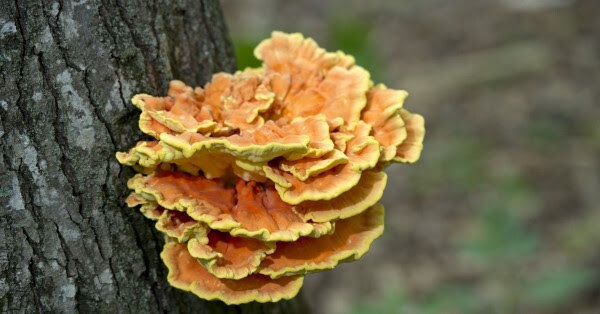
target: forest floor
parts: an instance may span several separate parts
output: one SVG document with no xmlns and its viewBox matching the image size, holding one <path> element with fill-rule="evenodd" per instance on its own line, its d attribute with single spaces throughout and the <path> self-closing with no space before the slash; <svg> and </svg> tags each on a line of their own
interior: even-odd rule
<svg viewBox="0 0 600 314">
<path fill-rule="evenodd" d="M 556 0 L 451 1 L 437 0 L 407 1 L 328 1 L 222 0 L 240 66 L 256 65 L 251 56 L 252 48 L 273 30 L 302 32 L 330 50 L 341 49 L 356 56 L 358 64 L 370 70 L 374 81 L 411 92 L 404 107 L 425 116 L 427 133 L 422 159 L 415 165 L 394 165 L 388 169 L 389 179 L 383 202 L 386 208 L 386 231 L 359 262 L 339 266 L 334 271 L 308 276 L 303 292 L 316 313 L 598 313 L 600 306 L 600 106 L 600 2 Z"/>
</svg>

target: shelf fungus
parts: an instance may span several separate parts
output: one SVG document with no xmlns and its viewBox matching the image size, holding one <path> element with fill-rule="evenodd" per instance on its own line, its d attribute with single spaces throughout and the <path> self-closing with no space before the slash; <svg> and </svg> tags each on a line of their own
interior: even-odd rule
<svg viewBox="0 0 600 314">
<path fill-rule="evenodd" d="M 388 179 L 383 169 L 393 162 L 412 163 L 419 159 L 425 132 L 423 117 L 403 108 L 406 91 L 390 89 L 381 84 L 374 85 L 368 72 L 356 64 L 354 58 L 341 52 L 327 52 L 310 39 L 298 34 L 274 33 L 255 48 L 255 56 L 264 63 L 261 68 L 243 70 L 232 74 L 218 73 L 203 87 L 190 87 L 179 81 L 171 81 L 166 97 L 137 94 L 131 101 L 141 110 L 139 128 L 155 139 L 140 142 L 128 151 L 117 153 L 118 162 L 134 167 L 139 173 L 127 182 L 131 193 L 125 201 L 131 207 L 138 207 L 146 217 L 156 221 L 156 229 L 165 235 L 166 241 L 161 256 L 168 269 L 168 281 L 172 286 L 191 292 L 204 299 L 236 304 L 251 302 L 273 302 L 294 297 L 300 291 L 305 274 L 331 269 L 340 263 L 354 261 L 365 254 L 374 240 L 383 233 L 383 208 L 379 203 Z"/>
</svg>

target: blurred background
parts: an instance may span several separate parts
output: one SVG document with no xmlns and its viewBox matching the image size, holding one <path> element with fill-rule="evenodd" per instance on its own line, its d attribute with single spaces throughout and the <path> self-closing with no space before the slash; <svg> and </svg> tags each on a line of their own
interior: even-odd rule
<svg viewBox="0 0 600 314">
<path fill-rule="evenodd" d="M 329 50 L 342 50 L 355 56 L 358 64 L 370 71 L 374 81 L 411 92 L 404 107 L 425 116 L 427 133 L 421 161 L 413 165 L 394 165 L 388 169 L 389 179 L 383 202 L 386 207 L 386 232 L 371 246 L 371 251 L 358 262 L 342 265 L 332 271 L 308 276 L 302 293 L 316 313 L 600 313 L 600 0 L 502 0 L 492 1 L 454 0 L 387 1 L 383 0 L 313 0 L 305 1 L 245 0 L 221 0 L 240 68 L 259 65 L 252 55 L 253 47 L 273 30 L 301 32 Z"/>
</svg>

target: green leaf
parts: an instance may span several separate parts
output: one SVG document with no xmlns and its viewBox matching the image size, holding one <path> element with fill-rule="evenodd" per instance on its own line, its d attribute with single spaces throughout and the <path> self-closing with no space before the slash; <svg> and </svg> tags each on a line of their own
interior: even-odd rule
<svg viewBox="0 0 600 314">
<path fill-rule="evenodd" d="M 382 76 L 382 69 L 380 59 L 370 37 L 372 26 L 360 18 L 346 16 L 334 19 L 330 22 L 331 40 L 331 45 L 328 50 L 330 51 L 341 50 L 346 53 L 354 56 L 357 64 L 363 67 L 370 72 L 372 79 L 377 82 L 381 80 Z"/>
<path fill-rule="evenodd" d="M 440 289 L 425 299 L 421 306 L 422 313 L 427 314 L 475 313 L 479 313 L 484 305 L 484 303 L 477 295 L 473 289 L 461 286 L 449 286 Z"/>
<path fill-rule="evenodd" d="M 258 40 L 254 41 L 254 40 L 239 38 L 234 40 L 233 41 L 234 48 L 238 67 L 238 69 L 242 70 L 248 67 L 257 67 L 261 66 L 261 62 L 255 58 L 253 53 L 254 49 L 259 42 Z"/>
<path fill-rule="evenodd" d="M 563 269 L 546 271 L 540 275 L 535 279 L 525 286 L 524 294 L 526 302 L 530 304 L 542 307 L 555 307 L 564 304 L 580 293 L 580 292 L 598 281 L 597 274 L 595 271 L 586 268 L 576 267 L 568 267 Z"/>
<path fill-rule="evenodd" d="M 400 291 L 394 290 L 386 293 L 376 298 L 366 301 L 361 301 L 354 306 L 352 310 L 352 314 L 369 314 L 373 313 L 382 314 L 391 314 L 414 313 L 412 310 L 414 307 L 408 299 L 406 295 Z"/>
<path fill-rule="evenodd" d="M 567 132 L 568 126 L 566 126 L 564 122 L 557 118 L 549 117 L 538 117 L 531 120 L 528 124 L 527 135 L 529 140 L 534 144 L 542 146 L 547 146 L 554 145 L 558 142 L 564 141 L 569 132 Z"/>
<path fill-rule="evenodd" d="M 539 245 L 539 240 L 537 236 L 525 228 L 517 218 L 511 215 L 509 211 L 498 208 L 495 208 L 483 211 L 479 218 L 479 226 L 480 232 L 479 236 L 465 241 L 462 247 L 464 253 L 487 262 L 498 262 L 517 261 L 533 253 Z"/>
</svg>

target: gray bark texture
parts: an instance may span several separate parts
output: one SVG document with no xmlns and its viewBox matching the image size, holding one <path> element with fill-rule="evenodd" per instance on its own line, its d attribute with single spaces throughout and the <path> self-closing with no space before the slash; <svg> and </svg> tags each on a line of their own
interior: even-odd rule
<svg viewBox="0 0 600 314">
<path fill-rule="evenodd" d="M 235 71 L 235 62 L 218 2 L 214 0 L 149 1 L 95 0 L 68 1 L 0 0 L 0 193 L 0 313 L 73 313 L 141 313 L 172 312 L 220 313 L 303 313 L 307 310 L 299 299 L 273 304 L 253 304 L 227 307 L 224 303 L 204 301 L 191 294 L 170 287 L 166 280 L 166 269 L 158 256 L 164 239 L 139 212 L 126 208 L 123 201 L 127 193 L 126 181 L 134 172 L 116 163 L 115 152 L 125 150 L 144 138 L 137 126 L 139 111 L 128 101 L 134 93 L 165 94 L 169 79 L 180 79 L 191 85 L 204 84 L 215 71 Z"/>
</svg>

